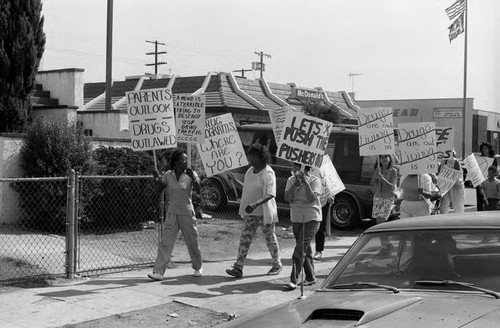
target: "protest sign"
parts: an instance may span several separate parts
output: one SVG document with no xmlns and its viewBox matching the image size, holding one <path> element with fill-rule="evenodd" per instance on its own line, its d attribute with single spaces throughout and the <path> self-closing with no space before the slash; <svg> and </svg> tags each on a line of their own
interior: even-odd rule
<svg viewBox="0 0 500 328">
<path fill-rule="evenodd" d="M 248 162 L 232 116 L 229 112 L 223 115 L 205 119 L 205 141 L 201 144 L 197 144 L 197 148 L 199 153 L 206 173 L 208 177 L 240 167 L 248 165 Z"/>
<path fill-rule="evenodd" d="M 294 111 L 294 107 L 280 107 L 282 108 L 274 109 L 270 109 L 269 112 L 270 119 L 273 132 L 277 146 L 279 144 L 280 136 L 281 136 L 287 112 Z"/>
<path fill-rule="evenodd" d="M 311 174 L 320 178 L 322 186 L 322 189 L 320 197 L 320 201 L 323 203 L 327 201 L 328 197 L 333 197 L 338 193 L 345 189 L 345 187 L 334 166 L 329 156 L 323 156 L 323 160 L 322 164 L 320 168 L 312 167 L 311 170 Z"/>
<path fill-rule="evenodd" d="M 204 130 L 205 128 L 205 95 L 195 96 L 188 94 L 178 94 L 174 96 L 173 103 L 176 115 L 177 137 L 177 142 L 192 143 L 203 143 L 205 136 Z"/>
<path fill-rule="evenodd" d="M 437 162 L 436 145 L 435 122 L 419 122 L 417 123 L 400 123 L 398 126 L 398 136 L 399 146 L 398 155 L 400 162 L 400 170 L 401 174 L 413 174 L 436 173 L 438 168 Z"/>
<path fill-rule="evenodd" d="M 494 160 L 494 158 L 479 155 L 475 155 L 475 158 L 477 163 L 484 178 L 487 179 L 488 175 L 488 167 L 492 165 Z M 466 181 L 470 181 L 471 179 L 469 176 L 469 172 L 468 172 L 466 177 Z"/>
<path fill-rule="evenodd" d="M 441 193 L 441 195 L 445 195 L 453 186 L 459 179 L 461 177 L 462 173 L 461 171 L 450 168 L 446 166 L 442 166 L 440 171 L 437 177 L 438 182 L 437 185 Z"/>
<path fill-rule="evenodd" d="M 322 163 L 322 157 L 326 150 L 332 125 L 332 123 L 315 117 L 309 116 L 296 112 L 288 112 L 285 120 L 284 127 L 280 136 L 280 143 L 278 146 L 277 157 L 296 163 L 300 163 L 309 166 L 321 167 Z"/>
<path fill-rule="evenodd" d="M 126 92 L 127 108 L 131 134 L 132 148 L 135 151 L 151 150 L 177 147 L 177 142 L 172 99 L 172 94 L 170 89 L 162 88 L 160 89 L 149 89 Z"/>
<path fill-rule="evenodd" d="M 358 111 L 359 151 L 361 156 L 366 156 L 386 154 L 395 154 L 394 138 L 393 111 L 391 107 L 376 107 L 374 108 L 360 108 Z"/>
<path fill-rule="evenodd" d="M 436 145 L 437 157 L 438 161 L 449 159 L 453 159 L 453 150 L 454 146 L 455 128 L 453 127 L 436 127 L 435 132 L 436 130 Z"/>
<path fill-rule="evenodd" d="M 485 179 L 485 178 L 478 163 L 474 154 L 471 154 L 464 159 L 464 164 L 467 170 L 467 179 L 465 180 L 470 180 L 472 183 L 474 187 L 476 187 L 482 183 Z"/>
</svg>

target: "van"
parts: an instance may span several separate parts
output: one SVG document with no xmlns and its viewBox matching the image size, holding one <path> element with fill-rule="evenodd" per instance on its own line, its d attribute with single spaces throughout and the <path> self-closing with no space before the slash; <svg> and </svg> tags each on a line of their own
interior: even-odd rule
<svg viewBox="0 0 500 328">
<path fill-rule="evenodd" d="M 334 125 L 330 135 L 326 153 L 331 159 L 346 189 L 335 196 L 335 201 L 330 208 L 330 218 L 332 225 L 340 229 L 348 229 L 356 226 L 362 221 L 371 219 L 373 196 L 373 189 L 369 182 L 373 175 L 377 156 L 359 156 L 359 136 L 356 125 Z M 277 183 L 276 199 L 279 209 L 289 209 L 289 205 L 284 199 L 285 186 L 291 170 L 290 162 L 276 157 L 277 148 L 271 124 L 249 124 L 238 126 L 238 132 L 243 145 L 246 151 L 250 145 L 257 142 L 267 146 L 272 156 L 271 166 L 276 173 Z M 223 173 L 208 178 L 203 184 L 204 208 L 210 211 L 220 211 L 227 208 L 227 204 L 238 204 L 241 191 L 233 182 L 227 179 L 227 175 Z M 249 166 L 245 166 L 232 171 L 241 182 L 243 177 Z"/>
</svg>

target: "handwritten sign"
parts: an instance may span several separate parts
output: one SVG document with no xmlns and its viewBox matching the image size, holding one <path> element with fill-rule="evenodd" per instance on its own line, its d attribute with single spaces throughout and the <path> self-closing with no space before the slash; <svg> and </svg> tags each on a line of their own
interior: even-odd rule
<svg viewBox="0 0 500 328">
<path fill-rule="evenodd" d="M 485 178 L 478 163 L 474 154 L 471 154 L 464 159 L 464 164 L 467 170 L 467 179 L 465 180 L 470 180 L 472 183 L 474 187 L 476 187 L 482 183 L 485 179 Z"/>
<path fill-rule="evenodd" d="M 462 173 L 461 171 L 450 168 L 446 166 L 442 166 L 440 171 L 437 177 L 438 182 L 437 185 L 442 195 L 445 195 L 453 186 L 459 179 L 461 177 Z"/>
<path fill-rule="evenodd" d="M 380 107 L 374 108 L 360 108 L 358 111 L 359 137 L 359 150 L 361 156 L 366 156 L 386 154 L 395 154 L 394 137 L 393 114 L 392 108 Z"/>
<path fill-rule="evenodd" d="M 338 193 L 345 189 L 345 187 L 332 162 L 329 155 L 323 156 L 323 160 L 322 164 L 320 168 L 312 167 L 311 170 L 311 174 L 316 176 L 320 178 L 322 186 L 322 191 L 320 196 L 320 200 L 323 205 L 327 201 L 328 197 L 333 197 Z"/>
<path fill-rule="evenodd" d="M 206 173 L 208 177 L 240 167 L 248 165 L 248 162 L 232 116 L 229 112 L 223 115 L 210 118 L 205 120 L 205 141 L 201 144 L 197 144 L 197 148 L 199 153 Z"/>
<path fill-rule="evenodd" d="M 203 143 L 205 136 L 204 130 L 205 126 L 205 95 L 195 96 L 187 94 L 176 94 L 173 101 L 176 116 L 177 136 L 177 142 L 192 143 Z"/>
<path fill-rule="evenodd" d="M 398 134 L 399 147 L 398 152 L 401 167 L 400 168 L 401 174 L 413 174 L 436 173 L 438 168 L 437 162 L 436 145 L 435 122 L 423 122 L 421 123 L 400 123 L 397 130 Z"/>
<path fill-rule="evenodd" d="M 128 119 L 129 117 L 132 145 L 132 149 L 136 151 L 151 150 L 177 147 L 177 142 L 171 89 L 149 89 L 126 92 Z"/>
<path fill-rule="evenodd" d="M 437 158 L 439 161 L 453 158 L 453 152 L 455 136 L 455 127 L 436 127 L 435 132 L 436 130 L 436 142 Z"/>
<path fill-rule="evenodd" d="M 287 112 L 294 111 L 293 107 L 280 107 L 282 108 L 274 109 L 270 109 L 269 112 L 271 124 L 276 143 L 278 145 L 279 143 L 285 121 L 286 116 Z"/>
<path fill-rule="evenodd" d="M 280 136 L 280 143 L 278 146 L 277 157 L 296 163 L 299 163 L 310 166 L 321 167 L 323 160 L 322 158 L 326 150 L 330 133 L 332 127 L 332 123 L 310 116 L 305 115 L 297 112 L 289 112 L 286 117 L 283 130 Z"/>
</svg>

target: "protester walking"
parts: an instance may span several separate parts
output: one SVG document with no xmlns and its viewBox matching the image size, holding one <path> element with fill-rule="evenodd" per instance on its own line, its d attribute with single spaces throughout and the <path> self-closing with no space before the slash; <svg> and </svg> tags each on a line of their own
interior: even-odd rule
<svg viewBox="0 0 500 328">
<path fill-rule="evenodd" d="M 266 146 L 257 143 L 250 146 L 247 155 L 250 167 L 246 172 L 243 182 L 239 181 L 230 171 L 227 177 L 242 187 L 242 193 L 239 210 L 239 214 L 243 219 L 242 233 L 240 239 L 238 253 L 236 261 L 231 268 L 226 270 L 227 274 L 237 278 L 242 277 L 244 264 L 251 244 L 253 241 L 257 228 L 260 226 L 264 234 L 265 240 L 273 261 L 273 265 L 267 274 L 270 275 L 276 275 L 280 273 L 282 269 L 279 246 L 275 232 L 275 226 L 278 221 L 277 207 L 275 199 L 276 193 L 276 182 L 275 171 L 267 164 L 271 161 L 271 156 Z"/>
<path fill-rule="evenodd" d="M 457 170 L 461 173 L 459 178 L 452 187 L 446 194 L 442 195 L 439 205 L 439 210 L 441 214 L 449 213 L 450 203 L 452 204 L 455 213 L 464 213 L 464 207 L 465 191 L 463 175 L 461 166 L 456 156 L 455 150 L 453 150 L 453 155 L 451 159 L 447 159 L 442 161 L 440 165 L 438 171 L 438 175 L 442 168 L 443 167 L 447 167 L 452 169 Z"/>
<path fill-rule="evenodd" d="M 395 195 L 395 191 L 397 180 L 397 171 L 394 167 L 392 159 L 390 155 L 379 155 L 377 164 L 375 162 L 375 171 L 370 183 L 374 186 L 373 208 L 372 211 L 372 218 L 375 219 L 377 224 L 386 222 L 389 217 L 394 206 Z"/>
<path fill-rule="evenodd" d="M 483 207 L 483 210 L 488 211 L 492 211 L 497 210 L 497 206 L 500 198 L 500 181 L 495 176 L 498 167 L 492 165 L 488 169 L 488 178 L 481 183 L 480 188 L 484 199 L 485 207 Z"/>
<path fill-rule="evenodd" d="M 311 242 L 318 230 L 322 219 L 322 211 L 319 197 L 321 193 L 321 182 L 319 178 L 310 174 L 310 167 L 306 166 L 303 172 L 301 170 L 301 164 L 292 164 L 292 171 L 293 175 L 288 179 L 286 184 L 284 197 L 286 201 L 290 202 L 290 216 L 294 235 L 296 243 L 292 257 L 292 269 L 290 277 L 290 282 L 286 285 L 290 289 L 295 289 L 302 270 L 304 270 L 305 280 L 302 282 L 304 286 L 313 285 L 316 281 L 312 253 Z"/>
<path fill-rule="evenodd" d="M 486 142 L 482 142 L 479 148 L 482 157 L 485 157 L 494 158 L 492 163 L 493 164 L 490 165 L 495 167 L 495 174 L 496 176 L 497 164 L 498 166 L 497 161 L 495 157 L 494 159 L 495 154 L 494 150 L 492 146 L 492 145 Z M 484 210 L 483 205 L 485 203 L 484 199 L 483 194 L 479 186 L 477 186 L 476 189 L 476 199 L 477 211 L 482 211 Z"/>
<path fill-rule="evenodd" d="M 195 277 L 200 277 L 202 274 L 202 257 L 198 241 L 197 221 L 195 217 L 195 213 L 192 201 L 192 194 L 193 188 L 196 193 L 200 193 L 200 181 L 196 172 L 187 167 L 187 155 L 184 150 L 177 148 L 172 153 L 170 159 L 170 168 L 162 177 L 155 180 L 155 191 L 154 200 L 165 188 L 167 193 L 168 203 L 168 207 L 163 228 L 162 238 L 158 248 L 158 252 L 152 273 L 148 274 L 148 277 L 154 280 L 163 280 L 165 271 L 170 261 L 179 229 L 181 231 L 187 247 Z"/>
</svg>

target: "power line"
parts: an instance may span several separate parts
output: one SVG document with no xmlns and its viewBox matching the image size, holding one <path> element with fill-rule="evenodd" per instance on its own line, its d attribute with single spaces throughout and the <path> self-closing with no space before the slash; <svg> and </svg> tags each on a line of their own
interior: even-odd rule
<svg viewBox="0 0 500 328">
<path fill-rule="evenodd" d="M 266 54 L 261 51 L 259 52 L 254 52 L 254 54 L 258 55 L 260 58 L 260 62 L 252 62 L 252 69 L 261 71 L 260 72 L 260 77 L 262 80 L 263 76 L 263 72 L 265 71 L 265 65 L 263 61 L 263 57 L 271 58 L 271 56 L 270 54 Z"/>
<path fill-rule="evenodd" d="M 151 43 L 155 45 L 155 51 L 146 53 L 146 55 L 154 55 L 155 57 L 155 62 L 153 63 L 145 64 L 145 66 L 154 66 L 155 68 L 155 73 L 153 74 L 157 75 L 158 73 L 158 66 L 161 65 L 168 64 L 165 62 L 158 62 L 158 55 L 165 54 L 168 52 L 164 51 L 159 52 L 158 49 L 158 45 L 165 45 L 165 43 L 161 43 L 156 40 L 154 41 L 150 41 L 146 40 L 147 43 Z"/>
</svg>

